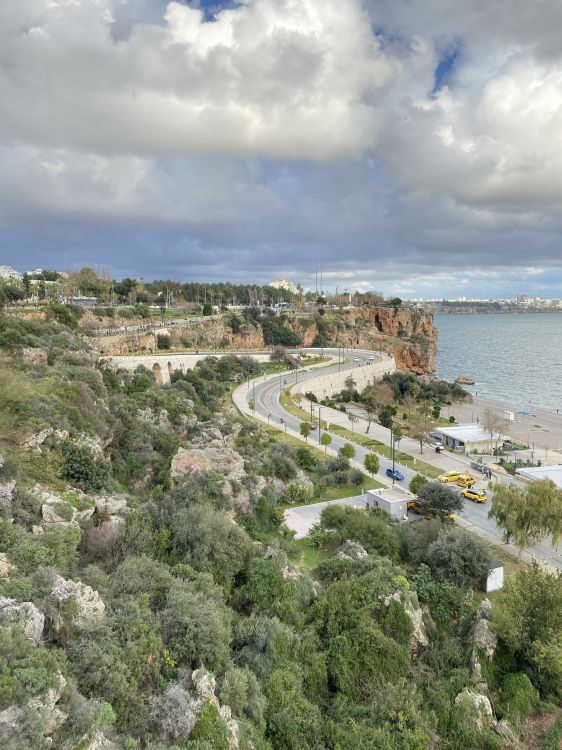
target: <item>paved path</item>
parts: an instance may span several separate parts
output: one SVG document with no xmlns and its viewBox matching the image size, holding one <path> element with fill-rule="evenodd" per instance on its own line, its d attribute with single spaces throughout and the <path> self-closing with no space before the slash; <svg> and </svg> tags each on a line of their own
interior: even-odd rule
<svg viewBox="0 0 562 750">
<path fill-rule="evenodd" d="M 250 381 L 236 389 L 233 394 L 234 402 L 241 412 L 277 427 L 303 442 L 307 442 L 300 434 L 301 420 L 284 410 L 279 401 L 281 392 L 296 382 L 315 379 L 316 375 L 368 366 L 370 356 L 378 356 L 375 352 L 348 350 L 345 355 L 348 359 L 344 363 L 336 361 L 332 366 L 323 365 L 319 374 L 314 367 L 280 375 L 268 376 Z M 518 550 L 509 545 L 503 545 L 502 530 L 488 517 L 489 503 L 478 504 L 467 501 L 459 517 L 459 523 L 511 554 L 519 555 Z M 471 460 L 467 457 L 449 453 L 437 454 L 425 448 L 422 458 L 426 462 L 443 469 L 466 469 Z M 549 568 L 562 569 L 562 555 L 546 542 L 528 551 L 529 556 Z M 336 410 L 313 405 L 313 413 L 317 417 L 319 407 L 322 420 L 341 424 L 349 429 L 350 425 L 346 415 Z M 372 437 L 390 446 L 390 431 L 374 422 L 369 430 Z M 364 472 L 363 461 L 370 450 L 354 443 L 356 458 L 351 464 Z M 417 451 L 419 456 L 419 444 L 408 438 L 403 438 L 400 443 L 401 450 L 415 456 Z M 329 453 L 334 454 L 349 441 L 330 431 L 332 439 Z M 381 468 L 376 480 L 388 487 L 392 482 L 383 474 L 391 464 L 389 460 L 381 457 Z M 496 472 L 493 477 L 498 481 L 523 485 L 521 481 L 510 476 Z M 404 485 L 408 484 L 416 472 L 396 462 L 396 466 L 405 476 Z M 319 428 L 311 433 L 308 442 L 319 446 L 321 435 L 325 430 Z M 365 432 L 367 422 L 361 419 L 356 423 L 355 430 Z M 324 353 L 337 357 L 338 349 L 323 349 Z M 480 478 L 478 484 L 484 489 L 488 484 Z M 250 401 L 254 401 L 254 412 L 249 407 Z"/>
</svg>

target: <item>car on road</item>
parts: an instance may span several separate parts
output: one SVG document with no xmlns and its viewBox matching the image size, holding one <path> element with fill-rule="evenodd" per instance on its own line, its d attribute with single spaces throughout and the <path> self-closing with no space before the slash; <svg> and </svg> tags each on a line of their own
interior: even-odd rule
<svg viewBox="0 0 562 750">
<path fill-rule="evenodd" d="M 390 467 L 386 469 L 386 476 L 393 479 L 397 481 L 401 481 L 405 479 L 404 474 L 399 470 Z"/>
<path fill-rule="evenodd" d="M 313 423 L 309 423 L 309 426 L 312 431 L 316 430 L 318 426 L 317 424 Z"/>
<path fill-rule="evenodd" d="M 353 362 L 358 362 L 360 361 L 359 357 L 354 357 L 353 360 Z"/>
<path fill-rule="evenodd" d="M 371 361 L 374 361 L 375 358 L 374 355 L 371 355 L 367 358 Z"/>
<path fill-rule="evenodd" d="M 487 500 L 487 496 L 485 490 L 479 490 L 471 488 L 467 488 L 460 493 L 465 498 L 477 503 L 485 503 Z"/>
<path fill-rule="evenodd" d="M 438 476 L 438 481 L 445 483 L 457 483 L 458 478 L 462 476 L 462 472 L 454 470 L 450 470 Z"/>
<path fill-rule="evenodd" d="M 459 487 L 468 488 L 472 487 L 475 483 L 476 480 L 469 474 L 462 474 L 457 478 L 456 483 Z"/>
</svg>

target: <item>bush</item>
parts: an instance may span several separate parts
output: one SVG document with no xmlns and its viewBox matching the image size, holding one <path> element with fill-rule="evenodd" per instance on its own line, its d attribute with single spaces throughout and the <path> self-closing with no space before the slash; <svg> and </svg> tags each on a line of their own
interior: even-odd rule
<svg viewBox="0 0 562 750">
<path fill-rule="evenodd" d="M 160 350 L 171 350 L 171 336 L 166 334 L 157 334 L 157 348 Z"/>
<path fill-rule="evenodd" d="M 61 477 L 71 483 L 82 488 L 87 492 L 96 492 L 104 489 L 109 477 L 109 466 L 105 461 L 95 458 L 91 450 L 85 447 L 78 446 L 70 442 L 64 442 L 61 448 L 64 460 Z"/>
<path fill-rule="evenodd" d="M 491 561 L 491 556 L 488 547 L 474 535 L 457 528 L 442 530 L 437 540 L 430 545 L 426 554 L 426 562 L 437 580 L 449 580 L 462 587 L 477 586 L 486 578 Z"/>
<path fill-rule="evenodd" d="M 534 687 L 525 673 L 510 673 L 505 676 L 501 690 L 501 696 L 502 708 L 504 715 L 509 721 L 517 726 L 523 720 L 530 715 L 537 705 L 539 701 L 538 691 Z"/>
</svg>

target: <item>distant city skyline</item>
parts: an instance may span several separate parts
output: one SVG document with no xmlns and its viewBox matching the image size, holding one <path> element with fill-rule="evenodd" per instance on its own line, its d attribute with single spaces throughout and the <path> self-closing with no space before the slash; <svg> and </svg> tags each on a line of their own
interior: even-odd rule
<svg viewBox="0 0 562 750">
<path fill-rule="evenodd" d="M 315 289 L 319 248 L 323 247 L 323 288 L 374 290 L 402 297 L 470 296 L 510 298 L 520 294 L 556 298 L 562 295 L 562 152 L 558 146 L 562 123 L 562 46 L 559 40 L 562 15 L 560 0 L 544 0 L 539 10 L 518 0 L 481 4 L 470 0 L 413 0 L 407 4 L 386 0 L 195 0 L 180 2 L 157 0 L 28 0 L 0 7 L 0 92 L 4 106 L 0 127 L 0 264 L 73 270 L 87 263 L 110 268 L 112 275 L 242 282 L 249 277 L 262 284 L 279 277 Z"/>
</svg>

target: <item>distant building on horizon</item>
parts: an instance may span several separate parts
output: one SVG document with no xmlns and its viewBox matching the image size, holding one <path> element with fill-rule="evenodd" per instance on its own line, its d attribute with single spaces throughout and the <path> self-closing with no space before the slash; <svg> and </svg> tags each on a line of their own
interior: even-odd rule
<svg viewBox="0 0 562 750">
<path fill-rule="evenodd" d="M 284 290 L 294 294 L 296 293 L 296 289 L 294 284 L 289 280 L 284 278 L 280 278 L 273 281 L 268 286 L 278 289 Z"/>
</svg>

